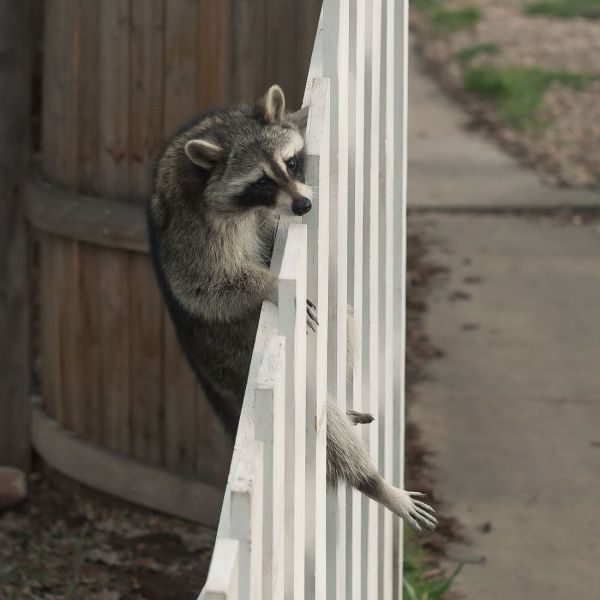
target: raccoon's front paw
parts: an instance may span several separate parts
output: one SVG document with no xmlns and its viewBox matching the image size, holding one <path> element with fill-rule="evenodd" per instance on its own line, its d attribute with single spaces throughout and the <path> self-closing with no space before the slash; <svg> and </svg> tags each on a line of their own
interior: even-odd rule
<svg viewBox="0 0 600 600">
<path fill-rule="evenodd" d="M 311 300 L 307 299 L 306 304 L 307 302 L 307 326 L 314 332 L 316 332 L 316 327 L 319 325 L 316 312 L 316 306 Z"/>
<path fill-rule="evenodd" d="M 399 496 L 396 501 L 397 514 L 404 519 L 413 530 L 419 532 L 423 529 L 433 531 L 437 525 L 437 520 L 435 516 L 435 510 L 427 504 L 414 498 L 423 497 L 425 494 L 418 492 L 410 492 L 402 490 L 397 490 Z"/>
</svg>

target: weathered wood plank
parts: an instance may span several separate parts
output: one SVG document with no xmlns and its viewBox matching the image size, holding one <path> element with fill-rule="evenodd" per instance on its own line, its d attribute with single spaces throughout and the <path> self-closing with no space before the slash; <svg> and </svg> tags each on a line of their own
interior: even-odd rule
<svg viewBox="0 0 600 600">
<path fill-rule="evenodd" d="M 200 75 L 197 84 L 198 88 L 197 95 L 200 110 L 224 105 L 230 97 L 231 82 L 228 76 L 231 57 L 230 30 L 231 9 L 231 0 L 221 0 L 217 3 L 212 0 L 198 0 L 198 39 L 202 41 L 197 47 L 197 68 Z"/>
<path fill-rule="evenodd" d="M 138 254 L 133 254 L 130 263 L 131 307 L 131 431 L 133 456 L 157 464 L 161 464 L 163 447 L 162 415 L 164 410 L 162 361 L 163 347 L 163 316 L 162 301 L 148 257 Z M 164 0 L 132 0 L 130 49 L 131 53 L 130 130 L 129 148 L 131 184 L 131 200 L 140 203 L 146 202 L 151 186 L 151 170 L 148 166 L 161 144 L 163 83 L 162 76 L 164 53 Z"/>
<path fill-rule="evenodd" d="M 80 269 L 78 276 L 80 301 L 82 335 L 85 341 L 81 344 L 79 360 L 82 380 L 82 384 L 77 401 L 81 406 L 86 437 L 92 441 L 99 443 L 103 440 L 104 426 L 105 404 L 101 395 L 101 359 L 100 348 L 101 330 L 100 307 L 98 302 L 88 302 L 89 298 L 99 299 L 103 292 L 99 276 L 100 268 L 103 258 L 103 249 L 90 244 L 80 243 L 79 248 L 81 258 Z"/>
<path fill-rule="evenodd" d="M 60 393 L 60 357 L 57 347 L 60 331 L 58 317 L 59 298 L 54 286 L 61 285 L 54 273 L 55 260 L 54 255 L 54 240 L 51 236 L 42 233 L 40 237 L 40 247 L 44 249 L 40 253 L 40 299 L 41 339 L 40 343 L 41 363 L 41 388 L 44 407 L 50 417 L 57 418 L 56 409 L 56 400 Z"/>
<path fill-rule="evenodd" d="M 76 129 L 77 99 L 74 93 L 74 76 L 78 55 L 73 50 L 77 28 L 75 24 L 77 4 L 67 0 L 48 0 L 45 4 L 45 32 L 43 76 L 42 160 L 42 170 L 45 177 L 54 184 L 73 189 L 76 179 Z"/>
<path fill-rule="evenodd" d="M 130 190 L 129 148 L 130 124 L 129 104 L 130 100 L 130 30 L 131 8 L 129 3 L 118 0 L 105 0 L 101 3 L 100 18 L 100 56 L 99 63 L 100 83 L 98 91 L 100 104 L 99 115 L 100 127 L 99 138 L 100 148 L 98 160 L 97 180 L 94 187 L 103 197 L 125 201 L 131 201 Z"/>
<path fill-rule="evenodd" d="M 76 20 L 72 33 L 75 59 L 72 87 L 75 97 L 76 112 L 70 116 L 75 133 L 74 146 L 71 151 L 74 157 L 76 177 L 74 181 L 74 188 L 81 192 L 93 193 L 99 165 L 100 141 L 100 96 L 99 92 L 100 80 L 100 2 L 80 2 L 74 4 L 76 8 L 75 16 Z"/>
<path fill-rule="evenodd" d="M 168 314 L 165 308 L 163 341 L 164 347 L 163 363 L 164 433 L 164 464 L 171 469 L 183 472 L 191 472 L 195 470 L 196 459 L 195 436 L 196 412 L 194 392 L 196 381 L 194 374 L 182 354 L 175 330 Z"/>
<path fill-rule="evenodd" d="M 131 406 L 130 385 L 130 318 L 129 257 L 116 250 L 106 249 L 100 259 L 98 276 L 103 294 L 103 301 L 100 312 L 100 363 L 101 367 L 100 394 L 104 406 L 103 415 L 104 442 L 108 448 L 128 455 L 130 450 L 130 410 Z"/>
<path fill-rule="evenodd" d="M 97 179 L 94 188 L 104 197 L 116 200 L 130 201 L 130 176 L 128 151 L 130 130 L 129 113 L 130 73 L 130 4 L 114 0 L 108 0 L 101 3 L 99 30 L 100 41 L 99 86 L 100 101 L 99 116 L 100 128 Z M 105 443 L 111 449 L 128 454 L 130 450 L 131 381 L 130 366 L 131 347 L 130 324 L 130 254 L 106 249 L 99 268 L 103 292 L 101 310 L 101 395 L 106 407 L 105 418 Z"/>
<path fill-rule="evenodd" d="M 197 29 L 199 5 L 196 0 L 168 0 L 165 4 L 165 53 L 163 133 L 168 136 L 194 116 L 198 111 L 198 104 L 196 96 L 198 89 L 198 71 L 196 63 L 199 42 Z"/>
<path fill-rule="evenodd" d="M 153 467 L 110 451 L 98 445 L 86 441 L 64 428 L 56 421 L 47 417 L 38 405 L 32 411 L 32 441 L 36 450 L 48 464 L 77 481 L 134 503 L 213 527 L 218 523 L 222 499 L 222 490 L 192 478 L 176 475 L 157 467 Z"/>
<path fill-rule="evenodd" d="M 133 456 L 148 461 L 153 464 L 161 464 L 164 441 L 162 423 L 164 410 L 163 395 L 163 311 L 162 302 L 148 256 L 131 255 L 130 274 L 132 286 L 130 299 L 131 363 L 131 447 Z"/>
<path fill-rule="evenodd" d="M 85 301 L 82 297 L 80 286 L 80 276 L 82 268 L 82 260 L 77 242 L 63 239 L 58 241 L 62 249 L 62 264 L 56 268 L 62 268 L 64 273 L 64 283 L 62 291 L 61 314 L 61 341 L 60 348 L 62 359 L 62 390 L 61 401 L 63 409 L 63 422 L 66 427 L 78 434 L 85 434 L 85 428 L 83 412 L 85 405 L 80 401 L 84 385 L 81 370 L 76 367 L 76 362 L 81 358 L 84 345 L 82 333 L 83 326 L 82 319 L 82 306 Z M 65 306 L 69 306 L 69 312 L 67 317 Z"/>
<path fill-rule="evenodd" d="M 148 245 L 144 211 L 141 207 L 126 203 L 84 194 L 79 194 L 53 185 L 36 177 L 26 183 L 26 200 L 27 218 L 31 225 L 41 231 L 68 238 L 108 247 L 147 253 Z"/>
<path fill-rule="evenodd" d="M 16 5 L 2 2 L 0 10 L 0 96 L 3 100 L 0 115 L 0 291 L 0 392 L 0 464 L 12 465 L 25 469 L 29 467 L 30 458 L 28 426 L 29 415 L 27 398 L 29 385 L 30 360 L 29 353 L 29 290 L 27 273 L 28 261 L 27 240 L 23 207 L 23 179 L 29 156 L 29 119 L 32 47 L 31 24 L 31 5 L 28 0 Z"/>
</svg>

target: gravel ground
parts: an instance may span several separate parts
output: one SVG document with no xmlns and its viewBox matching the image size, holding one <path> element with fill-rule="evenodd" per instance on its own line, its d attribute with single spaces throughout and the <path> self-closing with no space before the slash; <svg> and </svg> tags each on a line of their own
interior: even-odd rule
<svg viewBox="0 0 600 600">
<path fill-rule="evenodd" d="M 215 531 L 180 520 L 140 509 L 129 508 L 97 498 L 94 494 L 83 496 L 54 489 L 35 471 L 31 477 L 29 500 L 17 509 L 0 513 L 0 600 L 193 600 L 199 592 L 206 576 L 215 535 Z"/>
<path fill-rule="evenodd" d="M 547 90 L 536 116 L 549 124 L 543 128 L 531 128 L 519 130 L 505 126 L 491 104 L 463 93 L 461 66 L 455 58 L 458 51 L 481 44 L 495 44 L 499 50 L 495 53 L 480 55 L 472 60 L 471 65 L 486 64 L 497 66 L 537 67 L 590 75 L 600 75 L 600 20 L 554 18 L 524 15 L 523 9 L 528 2 L 524 0 L 447 0 L 440 5 L 448 9 L 475 7 L 481 11 L 481 19 L 473 28 L 447 33 L 436 31 L 422 12 L 412 10 L 411 23 L 417 35 L 417 46 L 439 79 L 451 93 L 460 97 L 474 116 L 474 123 L 487 129 L 502 143 L 536 168 L 548 183 L 580 187 L 599 187 L 600 180 L 600 82 L 592 82 L 580 91 L 555 84 Z"/>
</svg>

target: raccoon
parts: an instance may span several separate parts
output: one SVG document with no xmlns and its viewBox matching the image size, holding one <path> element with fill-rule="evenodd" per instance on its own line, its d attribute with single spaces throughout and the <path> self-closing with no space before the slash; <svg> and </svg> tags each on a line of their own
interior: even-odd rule
<svg viewBox="0 0 600 600">
<path fill-rule="evenodd" d="M 157 278 L 183 350 L 215 411 L 232 437 L 237 429 L 262 302 L 267 299 L 277 304 L 277 280 L 268 268 L 279 217 L 304 214 L 312 208 L 312 191 L 304 180 L 304 144 L 302 130 L 306 123 L 306 112 L 286 113 L 284 94 L 279 86 L 273 85 L 263 98 L 253 104 L 206 113 L 184 128 L 167 144 L 157 163 L 154 186 L 147 212 L 150 247 Z M 414 498 L 422 494 L 397 489 L 386 483 L 371 464 L 365 447 L 352 431 L 352 424 L 370 422 L 370 416 L 358 413 L 340 414 L 335 399 L 329 398 L 327 406 L 327 476 L 332 486 L 342 479 L 403 518 L 416 530 L 435 527 L 434 509 Z M 318 326 L 314 304 L 307 302 L 307 324 L 312 330 Z"/>
</svg>

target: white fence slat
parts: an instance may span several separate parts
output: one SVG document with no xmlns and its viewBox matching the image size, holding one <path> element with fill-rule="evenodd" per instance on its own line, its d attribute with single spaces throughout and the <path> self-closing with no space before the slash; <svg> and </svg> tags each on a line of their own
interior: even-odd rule
<svg viewBox="0 0 600 600">
<path fill-rule="evenodd" d="M 380 104 L 380 142 L 381 156 L 380 165 L 382 169 L 380 199 L 380 326 L 381 359 L 380 363 L 381 399 L 379 430 L 379 463 L 382 474 L 387 481 L 393 481 L 393 438 L 394 416 L 393 380 L 393 346 L 394 342 L 393 309 L 394 274 L 393 270 L 394 252 L 393 244 L 394 234 L 393 156 L 394 150 L 393 129 L 394 125 L 393 96 L 394 91 L 393 70 L 393 19 L 394 5 L 391 0 L 383 0 L 383 7 L 381 35 L 382 60 Z M 380 544 L 381 552 L 379 573 L 380 583 L 380 597 L 384 600 L 393 600 L 393 534 L 394 526 L 392 514 L 387 510 L 383 510 L 380 516 Z"/>
<path fill-rule="evenodd" d="M 238 600 L 237 587 L 238 589 L 238 565 L 239 543 L 237 540 L 222 538 L 216 540 L 212 558 L 210 571 L 207 580 L 203 594 L 204 600 Z"/>
<path fill-rule="evenodd" d="M 352 394 L 352 408 L 359 412 L 368 412 L 367 398 L 363 398 L 363 295 L 366 288 L 363 284 L 364 266 L 364 243 L 363 239 L 365 184 L 365 107 L 366 5 L 365 0 L 351 0 L 349 16 L 350 26 L 349 79 L 349 171 L 349 231 L 350 261 L 349 284 L 354 312 Z M 351 558 L 351 599 L 360 600 L 366 596 L 366 561 L 367 557 L 366 534 L 368 524 L 367 517 L 367 499 L 355 490 L 351 490 L 352 501 L 349 534 Z M 363 440 L 367 441 L 368 429 L 362 427 Z"/>
<path fill-rule="evenodd" d="M 273 336 L 277 334 L 277 308 L 271 303 L 266 300 L 263 304 L 259 320 L 252 357 L 249 369 L 248 383 L 245 392 L 231 463 L 227 486 L 224 493 L 223 504 L 216 539 L 217 543 L 220 539 L 228 539 L 232 537 L 231 516 L 231 489 L 232 479 L 237 470 L 238 462 L 247 455 L 248 448 L 254 444 L 255 434 L 255 383 L 266 342 Z M 210 580 L 212 569 L 221 569 L 219 561 L 212 558 L 207 581 Z M 198 600 L 206 600 L 206 585 L 201 592 Z"/>
<path fill-rule="evenodd" d="M 394 59 L 394 80 L 395 84 L 394 105 L 395 114 L 394 141 L 394 229 L 395 233 L 394 246 L 396 258 L 394 262 L 395 297 L 394 306 L 394 328 L 395 334 L 394 355 L 395 369 L 394 367 L 395 428 L 396 436 L 394 452 L 394 484 L 400 487 L 404 486 L 405 413 L 405 355 L 406 321 L 405 309 L 406 303 L 406 223 L 407 197 L 406 193 L 407 175 L 407 126 L 408 104 L 408 44 L 409 4 L 408 0 L 402 0 L 395 11 L 393 22 L 395 46 Z M 401 520 L 396 519 L 394 532 L 396 557 L 395 598 L 402 599 L 403 550 L 403 528 Z"/>
<path fill-rule="evenodd" d="M 384 387 L 385 420 L 383 434 L 383 443 L 380 447 L 384 457 L 383 473 L 386 480 L 397 484 L 394 474 L 395 455 L 404 449 L 395 446 L 395 429 L 397 408 L 395 404 L 394 372 L 404 367 L 398 365 L 394 350 L 396 332 L 394 327 L 395 271 L 395 261 L 404 259 L 404 251 L 396 256 L 395 238 L 397 234 L 394 213 L 398 206 L 395 190 L 395 115 L 398 110 L 396 101 L 395 60 L 396 43 L 395 34 L 396 0 L 385 0 L 383 31 L 385 38 L 385 69 L 382 73 L 386 92 L 382 95 L 383 104 L 385 147 L 385 218 L 385 264 L 382 270 L 384 282 L 384 317 L 382 321 L 385 334 L 383 383 Z M 400 595 L 394 575 L 395 567 L 394 557 L 395 551 L 394 547 L 397 528 L 397 520 L 390 511 L 384 511 L 383 534 L 383 580 L 382 600 L 392 600 Z"/>
<path fill-rule="evenodd" d="M 323 77 L 323 52 L 324 54 L 323 44 L 324 26 L 323 9 L 322 7 L 320 14 L 312 52 L 304 95 L 302 105 L 305 106 L 310 106 L 310 98 L 312 87 L 312 83 L 314 79 Z"/>
<path fill-rule="evenodd" d="M 348 181 L 348 107 L 349 33 L 349 0 L 336 0 L 324 3 L 323 11 L 324 23 L 324 51 L 323 72 L 330 80 L 331 105 L 336 109 L 331 118 L 330 177 L 330 252 L 329 343 L 328 355 L 330 367 L 328 375 L 329 384 L 342 414 L 346 411 L 347 313 L 348 302 L 347 269 L 348 207 L 347 203 Z M 330 489 L 327 496 L 327 526 L 329 548 L 327 574 L 328 598 L 346 598 L 346 497 L 345 486 L 341 485 L 339 489 Z"/>
<path fill-rule="evenodd" d="M 308 231 L 307 261 L 308 265 L 307 282 L 308 297 L 316 304 L 319 323 L 316 333 L 308 335 L 307 369 L 306 462 L 306 540 L 307 545 L 306 586 L 307 595 L 320 599 L 326 598 L 326 538 L 326 515 L 323 509 L 326 502 L 326 430 L 328 313 L 329 245 L 329 92 L 329 80 L 315 77 L 307 86 L 310 109 L 305 138 L 306 166 L 305 170 L 306 182 L 311 188 L 316 201 L 312 210 L 304 218 Z"/>
<path fill-rule="evenodd" d="M 262 576 L 262 547 L 263 525 L 262 521 L 263 489 L 263 448 L 261 442 L 253 442 L 240 449 L 240 457 L 232 474 L 230 483 L 231 495 L 231 515 L 230 519 L 231 536 L 239 541 L 239 585 L 238 592 L 240 600 L 263 600 L 262 589 L 263 585 Z"/>
<path fill-rule="evenodd" d="M 278 277 L 279 333 L 286 337 L 286 406 L 291 410 L 286 410 L 286 492 L 285 507 L 287 523 L 293 523 L 293 527 L 287 527 L 286 556 L 294 557 L 286 561 L 285 587 L 286 595 L 293 590 L 298 598 L 304 593 L 305 538 L 306 532 L 305 513 L 306 505 L 305 501 L 306 411 L 306 270 L 307 237 L 306 225 L 293 222 L 288 228 L 287 237 Z"/>
<path fill-rule="evenodd" d="M 379 336 L 379 159 L 380 78 L 381 58 L 381 0 L 372 0 L 368 24 L 369 30 L 367 52 L 367 74 L 366 105 L 369 137 L 367 162 L 368 193 L 366 199 L 368 203 L 368 213 L 366 237 L 368 244 L 366 267 L 368 271 L 368 310 L 365 315 L 368 320 L 368 346 L 369 400 L 370 412 L 379 419 L 380 415 L 379 406 L 380 381 L 379 358 L 380 351 Z M 379 597 L 379 572 L 380 556 L 379 535 L 381 506 L 370 500 L 368 512 L 369 528 L 368 527 L 367 597 Z M 371 458 L 375 465 L 379 466 L 378 426 L 369 428 L 369 447 Z"/>
<path fill-rule="evenodd" d="M 285 426 L 285 338 L 278 336 L 268 339 L 257 378 L 256 389 L 256 436 L 263 444 L 264 485 L 263 520 L 263 600 L 270 600 L 284 597 L 283 584 L 283 572 L 285 556 L 283 534 L 285 526 L 284 515 L 284 498 L 285 448 L 284 438 Z"/>
</svg>

